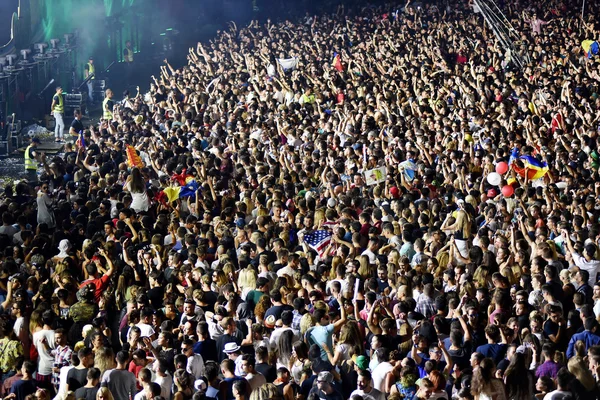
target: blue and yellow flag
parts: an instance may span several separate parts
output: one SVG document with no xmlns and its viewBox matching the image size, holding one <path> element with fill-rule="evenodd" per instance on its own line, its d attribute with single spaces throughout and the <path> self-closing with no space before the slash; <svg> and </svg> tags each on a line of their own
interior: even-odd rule
<svg viewBox="0 0 600 400">
<path fill-rule="evenodd" d="M 543 177 L 549 170 L 547 163 L 540 161 L 536 158 L 532 156 L 528 155 L 523 155 L 518 158 L 519 162 L 514 162 L 511 164 L 513 168 L 520 176 L 525 177 L 526 171 L 528 180 L 535 180 Z M 520 166 L 521 162 L 523 167 Z"/>
<path fill-rule="evenodd" d="M 593 55 L 597 55 L 599 52 L 599 46 L 597 42 L 592 40 L 585 40 L 581 42 L 581 45 L 587 57 L 587 58 L 591 58 Z"/>
</svg>

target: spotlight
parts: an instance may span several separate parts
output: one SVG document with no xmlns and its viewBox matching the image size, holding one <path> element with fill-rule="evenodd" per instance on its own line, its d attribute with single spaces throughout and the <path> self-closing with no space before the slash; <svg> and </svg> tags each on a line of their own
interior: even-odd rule
<svg viewBox="0 0 600 400">
<path fill-rule="evenodd" d="M 48 48 L 48 44 L 46 43 L 36 43 L 34 46 L 35 50 L 36 48 L 38 52 L 38 54 L 43 55 L 46 48 Z"/>
<path fill-rule="evenodd" d="M 12 67 L 13 65 L 14 67 L 14 63 L 18 56 L 15 54 L 10 54 L 6 56 L 6 60 L 8 61 L 8 66 Z"/>
<path fill-rule="evenodd" d="M 29 49 L 21 49 L 20 52 L 22 56 L 24 61 L 27 61 L 28 56 L 31 52 L 31 50 Z"/>
</svg>

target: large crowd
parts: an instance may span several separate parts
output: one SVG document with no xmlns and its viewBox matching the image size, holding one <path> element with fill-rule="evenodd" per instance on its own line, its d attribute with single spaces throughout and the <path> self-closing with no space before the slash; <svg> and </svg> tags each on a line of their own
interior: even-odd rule
<svg viewBox="0 0 600 400">
<path fill-rule="evenodd" d="M 39 184 L 20 182 L 5 188 L 1 199 L 0 334 L 0 395 L 3 399 L 74 400 L 340 400 L 457 399 L 504 400 L 595 399 L 600 397 L 600 310 L 599 255 L 600 179 L 598 59 L 583 52 L 581 42 L 598 38 L 597 4 L 588 4 L 582 20 L 578 2 L 551 0 L 539 2 L 506 1 L 499 5 L 514 29 L 516 53 L 508 51 L 467 1 L 339 8 L 330 14 L 307 15 L 299 21 L 255 21 L 240 29 L 233 23 L 209 42 L 189 49 L 188 64 L 176 70 L 167 60 L 146 95 L 128 96 L 66 147 L 65 156 L 43 157 Z"/>
</svg>

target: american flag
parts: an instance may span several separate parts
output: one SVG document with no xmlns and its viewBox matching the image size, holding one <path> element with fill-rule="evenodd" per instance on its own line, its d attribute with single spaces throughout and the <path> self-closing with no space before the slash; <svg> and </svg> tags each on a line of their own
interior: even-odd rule
<svg viewBox="0 0 600 400">
<path fill-rule="evenodd" d="M 311 233 L 304 235 L 304 242 L 308 244 L 308 245 L 318 253 L 319 257 L 323 256 L 325 250 L 331 241 L 332 234 L 326 230 L 318 230 Z"/>
</svg>

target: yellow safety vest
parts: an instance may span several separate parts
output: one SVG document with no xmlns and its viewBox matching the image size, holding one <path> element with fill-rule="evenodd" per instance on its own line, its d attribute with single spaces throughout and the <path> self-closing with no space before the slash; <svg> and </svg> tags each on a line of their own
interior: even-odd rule
<svg viewBox="0 0 600 400">
<path fill-rule="evenodd" d="M 88 62 L 87 64 L 88 70 L 88 76 L 94 74 L 95 74 L 95 66 L 91 63 Z M 91 78 L 91 79 L 95 79 L 95 76 Z"/>
<path fill-rule="evenodd" d="M 133 55 L 134 55 L 133 51 L 127 48 L 125 48 L 125 52 L 124 61 L 127 62 L 133 62 Z"/>
<path fill-rule="evenodd" d="M 24 154 L 25 158 L 25 169 L 28 170 L 37 170 L 37 164 L 35 160 L 30 157 L 30 150 L 32 146 L 33 145 L 29 145 L 26 149 Z"/>
<path fill-rule="evenodd" d="M 56 94 L 56 97 L 57 95 L 59 99 L 58 104 L 56 104 L 53 110 L 54 112 L 63 113 L 64 113 L 64 109 L 63 98 L 62 94 Z"/>
<path fill-rule="evenodd" d="M 110 100 L 107 96 L 103 101 L 103 118 L 107 120 L 112 120 L 113 118 L 113 114 L 111 109 L 110 111 L 107 107 L 108 103 Z"/>
</svg>

